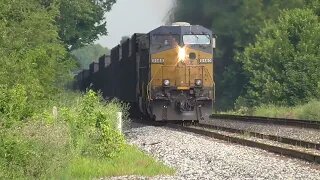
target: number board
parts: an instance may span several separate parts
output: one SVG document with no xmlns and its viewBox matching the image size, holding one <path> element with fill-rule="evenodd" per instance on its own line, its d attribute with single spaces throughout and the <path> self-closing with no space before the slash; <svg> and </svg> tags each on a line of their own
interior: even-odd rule
<svg viewBox="0 0 320 180">
<path fill-rule="evenodd" d="M 199 64 L 209 64 L 213 62 L 213 60 L 211 59 L 199 59 Z"/>
<path fill-rule="evenodd" d="M 151 63 L 154 64 L 164 64 L 164 59 L 162 58 L 154 58 L 156 59 L 152 59 Z"/>
</svg>

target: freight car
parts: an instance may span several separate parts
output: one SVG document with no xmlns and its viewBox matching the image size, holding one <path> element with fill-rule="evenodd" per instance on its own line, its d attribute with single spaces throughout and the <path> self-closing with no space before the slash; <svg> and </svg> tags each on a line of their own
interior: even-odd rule
<svg viewBox="0 0 320 180">
<path fill-rule="evenodd" d="M 157 121 L 180 120 L 189 120 L 196 121 L 207 119 L 212 112 L 215 99 L 215 88 L 214 75 L 213 54 L 215 46 L 215 37 L 212 31 L 199 25 L 191 25 L 187 23 L 175 23 L 172 25 L 159 27 L 146 34 L 135 34 L 112 49 L 110 56 L 105 55 L 100 58 L 98 63 L 91 63 L 89 73 L 85 70 L 78 74 L 78 86 L 83 90 L 89 87 L 95 90 L 100 90 L 105 98 L 116 98 L 125 102 L 130 103 L 132 112 L 137 112 L 141 115 Z"/>
</svg>

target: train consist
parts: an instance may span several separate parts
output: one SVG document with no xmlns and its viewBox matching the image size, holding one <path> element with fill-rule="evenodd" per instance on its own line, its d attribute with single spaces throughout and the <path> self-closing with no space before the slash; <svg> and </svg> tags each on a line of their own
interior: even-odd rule
<svg viewBox="0 0 320 180">
<path fill-rule="evenodd" d="M 212 31 L 199 25 L 191 25 L 187 23 L 175 23 L 170 26 L 162 26 L 153 30 L 146 34 L 134 34 L 131 38 L 124 40 L 117 46 L 111 50 L 111 55 L 105 55 L 100 58 L 98 63 L 92 63 L 89 70 L 82 70 L 76 77 L 77 88 L 84 91 L 88 88 L 101 91 L 103 95 L 106 99 L 115 98 L 130 104 L 132 112 L 157 121 L 168 121 L 172 120 L 181 121 L 196 121 L 208 119 L 212 112 L 215 99 L 215 90 L 213 56 L 215 45 L 215 37 Z"/>
</svg>

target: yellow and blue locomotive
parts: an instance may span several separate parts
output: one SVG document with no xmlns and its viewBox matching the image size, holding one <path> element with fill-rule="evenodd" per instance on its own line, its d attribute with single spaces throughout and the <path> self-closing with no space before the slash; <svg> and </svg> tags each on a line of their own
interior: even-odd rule
<svg viewBox="0 0 320 180">
<path fill-rule="evenodd" d="M 98 63 L 91 63 L 89 76 L 83 77 L 83 73 L 79 73 L 78 78 L 79 87 L 87 87 L 83 84 L 91 84 L 91 88 L 101 91 L 106 98 L 117 98 L 120 100 L 131 104 L 132 112 L 137 112 L 144 116 L 157 121 L 168 121 L 172 120 L 179 121 L 197 121 L 209 118 L 212 113 L 215 97 L 214 67 L 213 62 L 213 54 L 215 46 L 215 37 L 211 30 L 198 25 L 191 25 L 187 23 L 175 23 L 170 26 L 162 26 L 146 34 L 135 34 L 131 37 L 112 49 L 110 56 L 106 55 L 100 58 Z"/>
</svg>

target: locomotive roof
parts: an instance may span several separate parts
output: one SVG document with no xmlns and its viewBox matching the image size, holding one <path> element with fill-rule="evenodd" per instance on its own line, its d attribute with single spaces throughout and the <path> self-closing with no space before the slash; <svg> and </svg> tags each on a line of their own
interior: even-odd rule
<svg viewBox="0 0 320 180">
<path fill-rule="evenodd" d="M 212 35 L 213 32 L 210 30 L 202 26 L 198 25 L 192 25 L 190 26 L 161 26 L 149 32 L 150 35 L 163 34 L 207 34 Z"/>
</svg>

